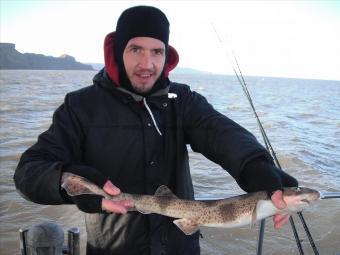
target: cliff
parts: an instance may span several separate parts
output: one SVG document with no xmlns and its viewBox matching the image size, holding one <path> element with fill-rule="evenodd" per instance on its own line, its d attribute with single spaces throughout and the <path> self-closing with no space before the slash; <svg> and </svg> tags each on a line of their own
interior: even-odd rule
<svg viewBox="0 0 340 255">
<path fill-rule="evenodd" d="M 15 49 L 15 44 L 9 43 L 0 43 L 0 69 L 28 69 L 51 70 L 93 70 L 93 67 L 76 61 L 74 57 L 67 55 L 63 55 L 59 57 L 55 57 L 47 56 L 41 54 L 25 53 L 24 54 L 19 52 Z"/>
</svg>

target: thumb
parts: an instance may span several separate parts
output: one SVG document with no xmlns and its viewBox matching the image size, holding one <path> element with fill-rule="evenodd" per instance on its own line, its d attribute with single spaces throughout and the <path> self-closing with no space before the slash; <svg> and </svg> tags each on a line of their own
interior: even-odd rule
<svg viewBox="0 0 340 255">
<path fill-rule="evenodd" d="M 113 184 L 110 180 L 108 180 L 103 187 L 103 190 L 110 195 L 115 196 L 119 194 L 121 193 L 119 192 L 121 192 L 119 188 L 114 185 Z"/>
<path fill-rule="evenodd" d="M 283 209 L 287 206 L 284 200 L 283 199 L 283 194 L 282 190 L 279 190 L 275 191 L 271 197 L 271 199 L 274 205 L 279 209 Z"/>
</svg>

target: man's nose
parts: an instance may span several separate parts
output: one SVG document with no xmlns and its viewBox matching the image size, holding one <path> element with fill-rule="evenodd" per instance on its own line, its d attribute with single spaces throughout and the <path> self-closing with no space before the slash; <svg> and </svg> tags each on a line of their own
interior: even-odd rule
<svg viewBox="0 0 340 255">
<path fill-rule="evenodd" d="M 139 64 L 141 68 L 148 69 L 153 67 L 152 61 L 152 57 L 150 53 L 148 52 L 144 52 L 141 57 L 140 62 Z"/>
</svg>

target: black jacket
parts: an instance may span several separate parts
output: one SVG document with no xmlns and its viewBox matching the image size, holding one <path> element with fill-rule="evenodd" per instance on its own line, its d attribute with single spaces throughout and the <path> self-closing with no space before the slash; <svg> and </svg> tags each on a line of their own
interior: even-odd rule
<svg viewBox="0 0 340 255">
<path fill-rule="evenodd" d="M 137 95 L 120 90 L 118 70 L 113 51 L 114 33 L 110 33 L 105 39 L 104 48 L 105 68 L 95 76 L 93 85 L 68 94 L 63 104 L 55 111 L 51 127 L 39 136 L 37 143 L 23 153 L 14 176 L 15 184 L 19 192 L 26 198 L 36 203 L 53 205 L 71 203 L 59 188 L 62 171 L 70 168 L 76 168 L 86 171 L 94 168 L 110 180 L 124 192 L 142 194 L 153 194 L 159 185 L 167 185 L 180 198 L 193 199 L 194 195 L 188 160 L 187 145 L 223 167 L 232 175 L 242 188 L 247 188 L 240 178 L 243 169 L 247 162 L 262 155 L 270 157 L 267 152 L 248 131 L 213 109 L 203 96 L 190 90 L 189 86 L 170 82 L 166 89 L 146 97 L 146 103 L 150 108 L 151 114 Z M 135 212 L 130 212 L 126 215 L 104 214 L 86 214 L 87 240 L 87 254 L 139 254 L 199 254 L 198 233 L 187 237 L 173 224 L 171 219 L 157 215 L 145 215 Z M 165 67 L 165 78 L 178 62 L 178 55 L 175 49 L 169 45 L 167 60 Z M 152 120 L 152 115 L 162 135 L 158 133 Z M 169 98 L 168 95 L 176 95 L 176 98 Z"/>
<path fill-rule="evenodd" d="M 180 198 L 190 199 L 194 197 L 192 181 L 190 175 L 188 160 L 187 143 L 196 152 L 201 153 L 227 170 L 241 186 L 240 174 L 244 165 L 250 160 L 268 153 L 248 131 L 218 112 L 199 94 L 190 90 L 189 86 L 170 82 L 168 92 L 176 94 L 178 98 L 168 98 L 168 94 L 146 98 L 162 134 L 158 134 L 148 112 L 140 102 L 136 102 L 131 95 L 118 90 L 107 76 L 103 70 L 94 79 L 94 85 L 79 90 L 68 94 L 63 105 L 56 110 L 53 117 L 53 123 L 47 131 L 40 135 L 37 142 L 22 155 L 14 176 L 16 187 L 27 199 L 40 204 L 59 204 L 68 203 L 60 193 L 60 177 L 63 167 L 70 166 L 91 167 L 100 171 L 124 192 L 132 193 L 153 194 L 158 186 L 167 185 Z M 88 246 L 88 254 L 160 254 L 160 250 L 169 250 L 167 254 L 199 254 L 198 234 L 189 237 L 182 234 L 168 218 L 155 215 L 144 215 L 134 212 L 125 215 L 103 214 L 86 214 Z"/>
</svg>

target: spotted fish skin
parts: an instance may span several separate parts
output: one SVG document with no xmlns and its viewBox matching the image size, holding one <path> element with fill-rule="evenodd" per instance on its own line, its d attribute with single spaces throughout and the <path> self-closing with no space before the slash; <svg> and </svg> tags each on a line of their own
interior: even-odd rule
<svg viewBox="0 0 340 255">
<path fill-rule="evenodd" d="M 170 217 L 175 218 L 174 222 L 185 234 L 190 235 L 198 230 L 199 226 L 222 227 L 229 228 L 253 224 L 257 221 L 278 213 L 292 213 L 300 211 L 309 206 L 310 203 L 316 200 L 320 197 L 320 193 L 315 190 L 307 188 L 284 188 L 284 199 L 287 205 L 286 209 L 280 210 L 276 208 L 268 197 L 265 191 L 256 192 L 219 200 L 187 200 L 181 199 L 175 196 L 170 189 L 165 186 L 160 186 L 157 190 L 154 196 L 150 195 L 146 195 L 122 193 L 113 197 L 107 194 L 104 190 L 82 177 L 69 173 L 64 173 L 62 177 L 62 186 L 70 196 L 74 196 L 84 194 L 95 194 L 114 201 L 118 201 L 127 199 L 132 201 L 135 206 L 129 210 L 141 212 L 145 214 L 154 213 Z"/>
</svg>

